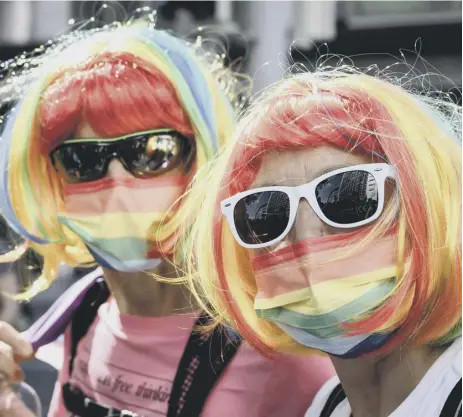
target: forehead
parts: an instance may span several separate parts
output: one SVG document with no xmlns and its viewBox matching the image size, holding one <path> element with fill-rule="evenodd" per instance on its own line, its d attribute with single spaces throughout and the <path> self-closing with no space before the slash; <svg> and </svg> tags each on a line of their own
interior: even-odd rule
<svg viewBox="0 0 463 417">
<path fill-rule="evenodd" d="M 76 138 L 86 139 L 97 138 L 102 135 L 98 135 L 90 125 L 88 122 L 84 121 L 77 126 L 76 131 L 75 131 L 73 136 Z"/>
<path fill-rule="evenodd" d="M 271 152 L 264 156 L 262 162 L 261 167 L 252 186 L 254 188 L 265 186 L 277 185 L 286 186 L 295 186 L 308 182 L 325 173 L 343 167 L 373 162 L 364 156 L 347 152 L 335 147 L 327 146 L 319 146 L 321 147 L 284 150 Z"/>
</svg>

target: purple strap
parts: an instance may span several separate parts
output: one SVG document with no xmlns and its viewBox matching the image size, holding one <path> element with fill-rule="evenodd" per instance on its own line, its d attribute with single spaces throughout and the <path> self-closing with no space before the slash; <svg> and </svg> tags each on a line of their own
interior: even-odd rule
<svg viewBox="0 0 463 417">
<path fill-rule="evenodd" d="M 27 330 L 22 333 L 25 338 L 32 344 L 34 351 L 41 347 L 54 341 L 63 333 L 70 322 L 73 314 L 82 301 L 87 291 L 94 283 L 96 279 L 104 275 L 100 267 L 82 278 L 63 293 L 43 315 Z"/>
</svg>

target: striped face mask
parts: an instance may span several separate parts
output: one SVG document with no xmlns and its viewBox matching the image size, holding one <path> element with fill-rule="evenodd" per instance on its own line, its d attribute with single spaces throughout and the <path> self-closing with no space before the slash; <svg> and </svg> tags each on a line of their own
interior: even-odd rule
<svg viewBox="0 0 463 417">
<path fill-rule="evenodd" d="M 350 358 L 372 351 L 384 344 L 390 334 L 378 333 L 349 336 L 342 325 L 357 320 L 364 314 L 381 305 L 393 291 L 397 272 L 395 250 L 396 234 L 390 234 L 374 241 L 371 245 L 360 250 L 356 249 L 358 232 L 353 233 L 309 239 L 278 250 L 254 257 L 252 263 L 258 289 L 254 305 L 257 315 L 276 324 L 298 342 L 304 345 L 339 357 Z"/>
<path fill-rule="evenodd" d="M 149 179 L 129 178 L 106 178 L 95 181 L 64 185 L 64 195 L 66 212 L 59 215 L 59 221 L 81 237 L 97 263 L 104 267 L 125 272 L 132 272 L 152 269 L 160 263 L 163 256 L 172 254 L 175 238 L 162 242 L 154 242 L 149 239 L 156 236 L 157 227 L 171 218 L 187 184 L 188 176 L 160 176 Z"/>
</svg>

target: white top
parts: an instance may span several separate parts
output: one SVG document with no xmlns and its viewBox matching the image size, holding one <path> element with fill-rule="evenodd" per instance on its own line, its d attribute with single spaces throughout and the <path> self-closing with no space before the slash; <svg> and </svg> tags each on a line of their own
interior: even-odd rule
<svg viewBox="0 0 463 417">
<path fill-rule="evenodd" d="M 435 362 L 430 368 L 419 383 L 407 398 L 388 417 L 439 417 L 445 403 L 452 390 L 462 377 L 462 340 L 458 337 Z M 320 389 L 313 401 L 311 406 L 304 417 L 319 417 L 322 410 L 329 396 L 333 390 L 340 382 L 338 377 L 333 377 Z M 350 417 L 351 409 L 347 398 L 339 404 L 333 412 L 330 417 Z"/>
</svg>

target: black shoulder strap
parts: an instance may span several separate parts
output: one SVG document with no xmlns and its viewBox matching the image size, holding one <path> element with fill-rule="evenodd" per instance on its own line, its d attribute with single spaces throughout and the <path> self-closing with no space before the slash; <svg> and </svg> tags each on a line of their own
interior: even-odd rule
<svg viewBox="0 0 463 417">
<path fill-rule="evenodd" d="M 440 414 L 440 417 L 462 417 L 462 379 L 460 379 L 451 392 L 445 403 L 443 408 Z"/>
<path fill-rule="evenodd" d="M 169 401 L 167 417 L 194 417 L 199 416 L 210 393 L 215 384 L 219 380 L 221 375 L 236 353 L 241 343 L 241 338 L 221 328 L 216 328 L 212 334 L 201 334 L 200 329 L 209 322 L 210 318 L 204 315 L 199 317 L 196 322 L 178 367 Z"/>
<path fill-rule="evenodd" d="M 210 392 L 237 352 L 241 344 L 241 338 L 237 335 L 222 328 L 216 328 L 212 334 L 201 334 L 200 329 L 209 322 L 209 318 L 204 315 L 197 319 L 179 364 L 170 396 L 167 417 L 199 417 Z M 75 312 L 71 323 L 71 348 L 69 366 L 69 375 L 71 375 L 79 341 L 84 337 L 97 314 L 99 306 L 105 302 L 109 296 L 109 291 L 103 278 L 97 280 L 87 292 L 83 300 Z M 68 383 L 63 385 L 63 398 L 67 409 L 76 415 L 102 417 L 107 415 L 108 409 L 101 405 L 97 404 L 76 390 Z M 111 410 L 114 416 L 123 416 L 126 411 Z"/>
<path fill-rule="evenodd" d="M 84 298 L 74 313 L 71 324 L 71 348 L 69 364 L 69 375 L 72 375 L 74 361 L 77 351 L 78 344 L 88 331 L 97 314 L 99 307 L 109 298 L 109 290 L 102 276 L 95 281 L 95 283 L 88 289 Z"/>
<path fill-rule="evenodd" d="M 329 396 L 320 414 L 320 417 L 330 417 L 336 408 L 346 397 L 346 395 L 340 382 L 333 390 Z"/>
</svg>

